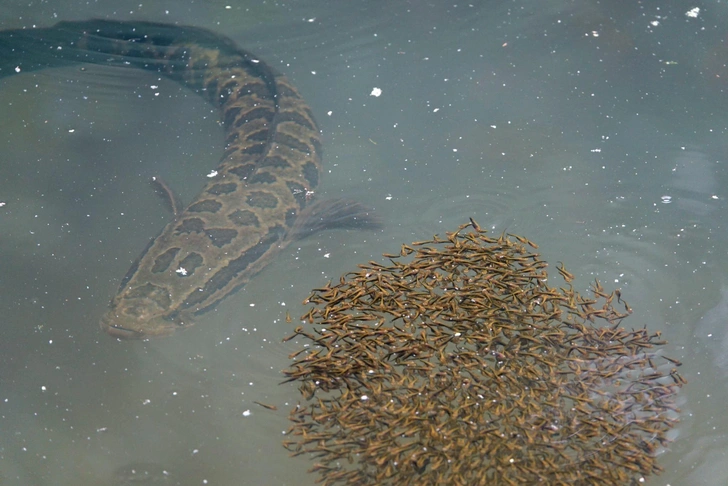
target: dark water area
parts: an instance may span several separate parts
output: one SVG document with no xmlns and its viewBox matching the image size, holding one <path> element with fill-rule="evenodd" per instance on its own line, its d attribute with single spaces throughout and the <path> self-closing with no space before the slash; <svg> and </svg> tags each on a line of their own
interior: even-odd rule
<svg viewBox="0 0 728 486">
<path fill-rule="evenodd" d="M 188 203 L 197 193 L 223 153 L 223 133 L 214 108 L 185 88 L 147 72 L 94 65 L 73 65 L 0 78 L 0 310 L 0 485 L 244 484 L 314 485 L 310 457 L 290 457 L 281 444 L 289 410 L 301 399 L 294 384 L 278 385 L 297 343 L 280 341 L 294 328 L 310 290 L 404 244 L 454 230 L 471 217 L 498 235 L 505 229 L 538 243 L 545 261 L 563 261 L 575 276 L 574 287 L 582 293 L 596 277 L 607 290 L 619 288 L 634 310 L 623 326 L 662 332 L 666 354 L 680 360 L 687 384 L 680 393 L 681 422 L 672 433 L 673 442 L 658 458 L 665 471 L 644 481 L 651 485 L 722 485 L 728 483 L 728 419 L 724 411 L 728 392 L 728 224 L 725 219 L 728 181 L 728 6 L 725 2 L 665 3 L 548 0 L 458 3 L 398 1 L 339 2 L 72 2 L 6 2 L 0 14 L 0 30 L 50 26 L 59 21 L 95 18 L 167 22 L 199 26 L 227 36 L 289 77 L 310 105 L 322 129 L 324 172 L 317 196 L 353 198 L 376 209 L 385 224 L 379 231 L 325 231 L 290 246 L 248 284 L 190 329 L 168 339 L 121 343 L 103 333 L 97 324 L 133 259 L 171 218 L 148 184 L 150 176 L 161 175 Z M 255 401 L 277 406 L 277 412 L 255 405 Z"/>
</svg>

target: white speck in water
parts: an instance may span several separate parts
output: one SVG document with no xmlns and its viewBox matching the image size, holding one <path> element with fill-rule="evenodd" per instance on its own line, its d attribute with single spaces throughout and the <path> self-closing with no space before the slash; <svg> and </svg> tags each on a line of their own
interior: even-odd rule
<svg viewBox="0 0 728 486">
<path fill-rule="evenodd" d="M 382 92 L 382 91 L 380 88 L 374 87 L 370 93 L 370 96 L 378 97 L 381 96 Z"/>
</svg>

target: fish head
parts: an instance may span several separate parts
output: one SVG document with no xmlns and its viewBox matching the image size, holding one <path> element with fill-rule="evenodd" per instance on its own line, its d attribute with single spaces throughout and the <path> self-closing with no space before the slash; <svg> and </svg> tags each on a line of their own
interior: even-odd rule
<svg viewBox="0 0 728 486">
<path fill-rule="evenodd" d="M 123 339 L 143 339 L 155 337 L 169 336 L 180 329 L 188 327 L 192 324 L 191 319 L 186 319 L 186 313 L 170 311 L 171 299 L 169 293 L 161 287 L 148 283 L 140 286 L 128 288 L 113 299 L 107 312 L 102 318 L 100 324 L 102 329 L 112 336 Z"/>
</svg>

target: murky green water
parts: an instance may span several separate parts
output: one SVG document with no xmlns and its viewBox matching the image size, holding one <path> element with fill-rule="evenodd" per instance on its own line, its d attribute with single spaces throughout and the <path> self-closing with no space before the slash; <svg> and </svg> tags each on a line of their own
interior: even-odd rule
<svg viewBox="0 0 728 486">
<path fill-rule="evenodd" d="M 167 484 L 313 484 L 308 457 L 289 458 L 281 443 L 289 409 L 300 399 L 294 385 L 278 386 L 295 343 L 280 343 L 295 324 L 285 322 L 286 312 L 300 316 L 308 290 L 404 243 L 452 230 L 472 216 L 484 227 L 512 231 L 539 243 L 544 260 L 566 262 L 581 291 L 596 277 L 608 289 L 619 287 L 635 311 L 624 325 L 661 331 L 689 383 L 681 397 L 682 419 L 671 448 L 659 458 L 666 471 L 648 485 L 721 485 L 728 481 L 728 422 L 723 411 L 728 394 L 728 318 L 725 301 L 728 229 L 726 225 L 728 52 L 724 29 L 728 8 L 719 2 L 690 18 L 683 5 L 620 5 L 618 10 L 598 2 L 492 2 L 486 7 L 463 4 L 371 1 L 353 7 L 312 0 L 293 3 L 101 2 L 65 2 L 51 6 L 16 2 L 2 9 L 0 28 L 18 28 L 93 17 L 164 21 L 199 25 L 227 35 L 289 76 L 310 104 L 323 129 L 325 173 L 319 196 L 347 196 L 375 207 L 386 222 L 381 232 L 326 232 L 290 247 L 252 282 L 189 331 L 164 341 L 117 343 L 99 330 L 97 322 L 132 260 L 169 218 L 146 184 L 149 177 L 159 173 L 189 201 L 222 152 L 222 132 L 210 106 L 178 86 L 145 73 L 98 67 L 49 70 L 0 79 L 0 307 L 3 311 L 0 345 L 0 484 L 68 485 Z M 278 411 L 266 410 L 252 401 L 277 405 Z"/>
</svg>

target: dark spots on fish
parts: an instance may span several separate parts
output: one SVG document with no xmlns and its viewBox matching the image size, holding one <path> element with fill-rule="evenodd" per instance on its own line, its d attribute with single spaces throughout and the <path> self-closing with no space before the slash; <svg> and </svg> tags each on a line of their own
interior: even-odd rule
<svg viewBox="0 0 728 486">
<path fill-rule="evenodd" d="M 298 151 L 302 153 L 307 154 L 311 152 L 311 147 L 304 142 L 292 136 L 280 132 L 275 135 L 275 142 L 289 147 Z"/>
<path fill-rule="evenodd" d="M 218 195 L 228 194 L 233 192 L 237 190 L 237 184 L 233 182 L 228 183 L 219 183 L 214 185 L 207 190 L 207 193 L 220 196 Z"/>
<path fill-rule="evenodd" d="M 249 183 L 263 183 L 270 184 L 276 182 L 277 178 L 272 174 L 268 172 L 261 172 L 256 174 L 249 179 Z"/>
<path fill-rule="evenodd" d="M 261 167 L 272 167 L 282 169 L 291 167 L 287 160 L 280 156 L 275 155 L 269 156 L 262 160 L 260 164 Z"/>
<path fill-rule="evenodd" d="M 242 180 L 246 180 L 251 174 L 253 174 L 256 168 L 255 164 L 244 164 L 230 169 L 227 171 L 237 176 Z"/>
<path fill-rule="evenodd" d="M 317 165 L 310 161 L 305 163 L 302 170 L 304 178 L 309 182 L 309 188 L 314 188 L 318 186 L 319 180 L 319 171 Z"/>
<path fill-rule="evenodd" d="M 252 191 L 246 200 L 250 206 L 261 208 L 273 208 L 277 207 L 278 203 L 278 198 L 273 194 L 267 192 L 261 191 Z"/>
<path fill-rule="evenodd" d="M 210 300 L 211 296 L 217 291 L 224 288 L 251 264 L 259 260 L 272 246 L 280 241 L 285 233 L 285 229 L 277 224 L 265 235 L 261 239 L 257 244 L 241 254 L 239 257 L 230 261 L 228 265 L 218 271 L 208 280 L 204 286 L 191 293 L 189 298 L 183 303 L 183 308 L 189 308 Z M 220 297 L 202 309 L 196 309 L 196 312 L 201 312 L 211 307 L 224 296 Z"/>
<path fill-rule="evenodd" d="M 239 128 L 250 121 L 254 120 L 263 119 L 268 123 L 272 121 L 275 115 L 275 111 L 273 106 L 260 106 L 250 110 L 246 112 L 240 116 L 235 120 L 234 125 L 237 128 Z"/>
<path fill-rule="evenodd" d="M 255 143 L 240 149 L 240 153 L 248 155 L 260 155 L 264 153 L 268 145 L 267 142 L 262 142 L 260 143 Z"/>
<path fill-rule="evenodd" d="M 152 238 L 136 260 L 133 263 L 121 281 L 118 289 L 117 294 L 122 292 L 128 283 L 137 272 L 141 261 L 155 242 L 155 238 Z"/>
<path fill-rule="evenodd" d="M 306 205 L 306 195 L 307 189 L 302 185 L 296 182 L 288 181 L 286 184 L 297 202 L 299 206 L 302 210 Z"/>
<path fill-rule="evenodd" d="M 270 98 L 272 94 L 271 93 L 268 87 L 265 83 L 261 81 L 262 82 L 254 82 L 248 83 L 242 86 L 239 90 L 241 92 L 250 95 L 254 95 L 261 99 Z"/>
<path fill-rule="evenodd" d="M 204 232 L 204 221 L 199 218 L 189 218 L 182 221 L 177 227 L 175 231 L 178 234 L 183 234 L 200 233 Z"/>
<path fill-rule="evenodd" d="M 152 267 L 151 272 L 156 274 L 165 272 L 170 266 L 179 252 L 181 248 L 170 248 L 155 258 L 154 263 Z"/>
<path fill-rule="evenodd" d="M 252 131 L 245 135 L 245 141 L 263 142 L 267 142 L 270 134 L 268 129 L 260 129 L 262 130 Z"/>
<path fill-rule="evenodd" d="M 285 222 L 286 226 L 290 228 L 294 223 L 297 218 L 297 212 L 294 208 L 286 212 Z"/>
<path fill-rule="evenodd" d="M 241 89 L 238 79 L 234 78 L 228 78 L 222 82 L 219 86 L 218 92 L 219 94 L 228 95 L 228 96 L 234 92 L 241 94 L 245 93 Z"/>
<path fill-rule="evenodd" d="M 231 99 L 234 101 L 240 97 L 237 92 L 228 88 L 224 87 L 220 87 L 218 90 L 217 96 L 213 102 L 219 107 L 225 106 Z"/>
<path fill-rule="evenodd" d="M 150 300 L 157 304 L 162 309 L 168 309 L 171 305 L 171 299 L 169 291 L 165 288 L 151 283 L 146 283 L 130 289 L 126 297 L 130 299 L 135 299 Z M 134 309 L 139 308 L 139 312 L 143 312 L 145 310 L 145 306 L 142 305 L 138 306 L 130 306 L 130 311 L 134 314 Z"/>
<path fill-rule="evenodd" d="M 252 211 L 246 210 L 236 210 L 228 215 L 228 219 L 237 226 L 250 226 L 259 227 L 260 223 L 258 217 Z"/>
<path fill-rule="evenodd" d="M 220 202 L 213 200 L 202 200 L 190 206 L 187 210 L 189 212 L 206 212 L 215 213 L 221 209 L 222 205 Z"/>
<path fill-rule="evenodd" d="M 214 246 L 221 248 L 226 245 L 230 243 L 238 234 L 237 230 L 233 229 L 219 228 L 212 228 L 206 230 L 206 234 L 210 239 Z"/>
<path fill-rule="evenodd" d="M 233 106 L 226 110 L 223 116 L 223 125 L 227 127 L 232 126 L 234 122 L 237 118 L 239 113 L 241 112 L 242 108 L 237 106 Z"/>
<path fill-rule="evenodd" d="M 202 256 L 198 253 L 194 252 L 190 252 L 185 258 L 180 261 L 180 267 L 185 269 L 186 276 L 181 273 L 178 273 L 178 275 L 183 277 L 185 276 L 189 277 L 193 275 L 196 269 L 201 266 L 204 260 Z"/>
<path fill-rule="evenodd" d="M 257 75 L 251 72 L 249 61 L 237 62 L 235 67 L 231 66 L 231 72 L 235 71 L 233 76 L 226 76 L 221 83 L 221 90 L 234 94 L 236 99 L 252 96 L 261 99 L 268 99 L 272 98 L 273 94 L 265 81 L 257 77 Z M 232 56 L 239 56 L 239 52 L 234 52 Z"/>
<path fill-rule="evenodd" d="M 230 131 L 230 132 L 226 134 L 225 142 L 225 146 L 228 147 L 232 147 L 230 146 L 236 145 L 235 151 L 236 149 L 237 151 L 237 146 L 238 140 L 240 133 L 237 131 Z"/>
<path fill-rule="evenodd" d="M 318 129 L 312 121 L 311 122 L 312 118 L 308 118 L 304 116 L 297 112 L 291 112 L 287 111 L 285 112 L 281 112 L 277 118 L 277 122 L 281 123 L 286 122 L 293 122 L 297 124 L 305 127 L 313 131 L 318 131 Z"/>
</svg>

